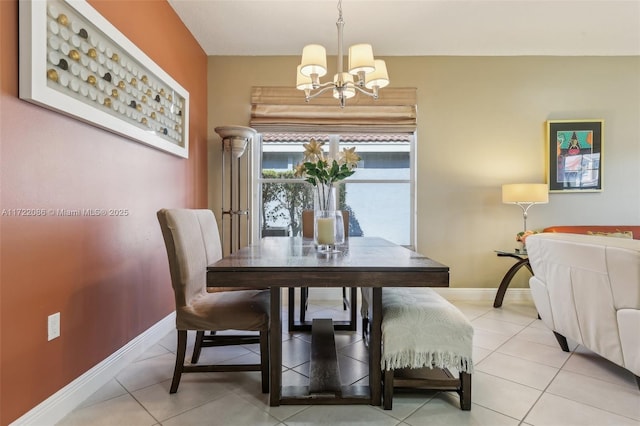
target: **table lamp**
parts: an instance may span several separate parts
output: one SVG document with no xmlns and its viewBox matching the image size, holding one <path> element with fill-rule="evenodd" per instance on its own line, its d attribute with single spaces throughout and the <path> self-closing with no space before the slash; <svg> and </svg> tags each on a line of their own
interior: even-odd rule
<svg viewBox="0 0 640 426">
<path fill-rule="evenodd" d="M 527 212 L 530 207 L 535 204 L 544 204 L 548 203 L 548 184 L 518 183 L 520 184 L 506 184 L 502 185 L 502 202 L 508 204 L 515 204 L 521 207 L 523 211 L 523 215 L 524 227 L 523 231 L 527 231 Z"/>
</svg>

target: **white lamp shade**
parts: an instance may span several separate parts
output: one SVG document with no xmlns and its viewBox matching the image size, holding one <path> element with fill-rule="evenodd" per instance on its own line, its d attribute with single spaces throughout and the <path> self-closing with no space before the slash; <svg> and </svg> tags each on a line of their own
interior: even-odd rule
<svg viewBox="0 0 640 426">
<path fill-rule="evenodd" d="M 303 50 L 300 71 L 304 76 L 309 77 L 313 74 L 316 74 L 321 77 L 327 74 L 326 55 L 326 50 L 323 46 L 315 44 L 304 46 Z"/>
<path fill-rule="evenodd" d="M 357 73 L 361 71 L 367 73 L 373 72 L 375 68 L 372 46 L 369 44 L 357 44 L 351 46 L 349 49 L 349 65 L 348 69 L 350 74 L 357 75 Z"/>
<path fill-rule="evenodd" d="M 313 89 L 312 80 L 309 76 L 304 76 L 300 71 L 302 65 L 298 65 L 297 67 L 296 78 L 296 88 L 300 90 L 305 90 L 309 89 L 309 90 Z"/>
<path fill-rule="evenodd" d="M 342 88 L 343 97 L 347 99 L 354 97 L 356 95 L 356 91 L 354 87 L 354 80 L 353 76 L 345 72 L 335 74 L 333 79 L 334 83 L 337 83 L 341 76 L 342 81 L 342 85 L 343 89 Z M 340 93 L 337 89 L 333 89 L 333 98 L 340 99 Z"/>
<path fill-rule="evenodd" d="M 372 90 L 375 85 L 379 88 L 385 87 L 389 84 L 389 80 L 385 60 L 375 60 L 375 70 L 371 73 L 367 74 L 365 78 L 365 87 Z"/>
<path fill-rule="evenodd" d="M 524 203 L 527 204 L 544 204 L 548 203 L 549 195 L 547 184 L 537 184 L 526 183 L 522 184 L 508 184 L 502 185 L 502 202 L 512 204 Z"/>
</svg>

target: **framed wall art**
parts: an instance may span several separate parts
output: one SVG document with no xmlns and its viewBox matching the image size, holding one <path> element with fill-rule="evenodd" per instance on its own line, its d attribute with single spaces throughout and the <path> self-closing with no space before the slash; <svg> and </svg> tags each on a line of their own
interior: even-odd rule
<svg viewBox="0 0 640 426">
<path fill-rule="evenodd" d="M 188 159 L 189 93 L 84 0 L 20 0 L 19 5 L 20 33 L 20 98 L 73 117 L 123 136 Z"/>
<path fill-rule="evenodd" d="M 550 192 L 594 192 L 602 190 L 602 173 L 604 120 L 548 120 L 546 124 L 546 141 L 548 156 L 548 182 Z"/>
</svg>

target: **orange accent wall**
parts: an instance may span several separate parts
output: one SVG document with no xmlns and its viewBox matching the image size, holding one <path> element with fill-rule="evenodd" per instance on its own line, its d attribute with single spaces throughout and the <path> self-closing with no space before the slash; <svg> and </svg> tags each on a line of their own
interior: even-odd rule
<svg viewBox="0 0 640 426">
<path fill-rule="evenodd" d="M 64 217 L 52 215 L 33 217 L 4 215 L 0 217 L 0 366 L 0 425 L 12 422 L 103 360 L 171 312 L 174 305 L 165 250 L 155 212 L 162 207 L 207 207 L 207 57 L 165 0 L 131 1 L 90 0 L 91 4 L 108 20 L 190 93 L 189 160 L 183 159 L 24 101 L 18 98 L 18 4 L 16 0 L 2 0 L 0 4 L 0 209 L 38 208 L 48 209 L 118 208 L 130 211 L 127 217 Z M 61 337 L 47 343 L 47 315 L 61 311 Z"/>
</svg>

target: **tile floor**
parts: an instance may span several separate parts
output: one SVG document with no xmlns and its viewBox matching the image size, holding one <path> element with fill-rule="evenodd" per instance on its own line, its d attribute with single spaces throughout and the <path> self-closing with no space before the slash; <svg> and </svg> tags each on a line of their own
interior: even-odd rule
<svg viewBox="0 0 640 426">
<path fill-rule="evenodd" d="M 268 395 L 260 393 L 260 376 L 258 372 L 222 373 L 196 373 L 183 375 L 178 392 L 172 396 L 168 393 L 173 370 L 176 337 L 173 331 L 61 421 L 58 425 L 235 425 L 431 425 L 581 425 L 640 425 L 640 392 L 631 373 L 574 344 L 570 353 L 561 352 L 552 333 L 539 321 L 533 304 L 514 303 L 507 300 L 501 309 L 494 309 L 491 302 L 453 302 L 475 325 L 474 354 L 475 371 L 472 382 L 472 411 L 459 411 L 457 393 L 442 392 L 400 393 L 394 397 L 393 411 L 371 406 L 292 406 L 268 407 Z M 283 326 L 283 383 L 288 384 L 306 384 L 309 366 L 310 334 L 287 333 L 286 322 Z M 366 351 L 359 329 L 356 333 L 340 332 L 336 339 L 343 383 L 368 382 Z M 258 362 L 256 346 L 203 349 L 202 362 Z M 345 315 L 339 302 L 310 300 L 310 316 L 340 318 Z"/>
</svg>

